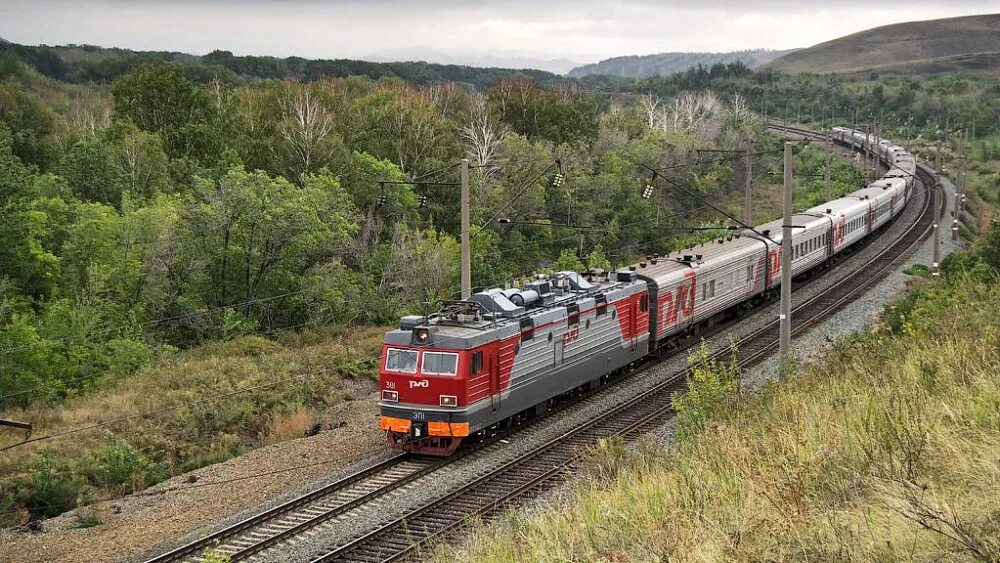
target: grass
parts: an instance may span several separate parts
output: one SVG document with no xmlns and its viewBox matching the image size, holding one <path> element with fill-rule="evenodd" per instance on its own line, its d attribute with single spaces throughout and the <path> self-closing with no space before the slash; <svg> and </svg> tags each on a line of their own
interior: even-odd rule
<svg viewBox="0 0 1000 563">
<path fill-rule="evenodd" d="M 77 507 L 79 498 L 106 498 L 142 489 L 177 474 L 233 457 L 259 446 L 304 436 L 323 420 L 327 410 L 375 387 L 377 379 L 376 358 L 385 329 L 380 327 L 356 327 L 294 334 L 272 339 L 244 336 L 176 354 L 106 388 L 54 405 L 40 403 L 4 414 L 35 423 L 35 437 L 182 404 L 179 408 L 117 425 L 30 444 L 8 451 L 0 459 L 0 523 L 13 524 L 37 517 L 51 516 Z M 198 399 L 254 388 L 259 388 L 223 399 L 198 403 Z M 17 442 L 22 436 L 7 431 L 0 436 L 0 446 Z"/>
<path fill-rule="evenodd" d="M 590 463 L 592 478 L 579 483 L 569 502 L 530 516 L 513 513 L 495 526 L 481 528 L 462 546 L 438 548 L 439 561 L 913 561 L 1000 560 L 1000 414 L 1000 286 L 995 278 L 985 281 L 965 276 L 953 288 L 921 280 L 922 290 L 889 310 L 884 325 L 841 341 L 824 359 L 786 379 L 747 396 L 702 394 L 728 403 L 666 449 L 647 444 L 632 449 L 613 442 L 601 444 Z"/>
</svg>

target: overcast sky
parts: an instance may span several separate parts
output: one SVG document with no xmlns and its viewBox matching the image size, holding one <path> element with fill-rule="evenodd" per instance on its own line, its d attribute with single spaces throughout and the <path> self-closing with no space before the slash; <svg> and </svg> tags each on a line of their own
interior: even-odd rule
<svg viewBox="0 0 1000 563">
<path fill-rule="evenodd" d="M 583 63 L 614 56 L 672 51 L 725 51 L 754 48 L 781 49 L 806 46 L 882 24 L 1000 11 L 1000 0 L 915 1 L 903 2 L 844 0 L 815 2 L 784 0 L 685 0 L 657 2 L 653 0 L 457 0 L 174 0 L 0 0 L 0 37 L 23 44 L 83 43 L 146 50 L 169 50 L 203 54 L 221 48 L 238 54 L 295 55 L 313 58 L 356 57 L 421 46 L 452 50 L 514 53 L 543 59 L 566 58 Z"/>
</svg>

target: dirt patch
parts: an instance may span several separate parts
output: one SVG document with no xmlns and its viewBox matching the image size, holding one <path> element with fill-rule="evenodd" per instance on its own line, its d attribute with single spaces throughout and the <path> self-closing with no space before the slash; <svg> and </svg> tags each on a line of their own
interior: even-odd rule
<svg viewBox="0 0 1000 563">
<path fill-rule="evenodd" d="M 234 513 L 259 504 L 270 498 L 293 490 L 378 452 L 385 445 L 377 424 L 378 407 L 367 393 L 362 400 L 344 402 L 325 413 L 318 434 L 267 446 L 230 460 L 177 476 L 135 495 L 95 507 L 101 523 L 90 528 L 79 528 L 79 518 L 73 513 L 46 520 L 42 532 L 0 531 L 0 561 L 13 563 L 46 561 L 81 562 L 113 561 L 140 554 L 160 543 L 198 529 L 206 531 L 220 520 Z"/>
</svg>

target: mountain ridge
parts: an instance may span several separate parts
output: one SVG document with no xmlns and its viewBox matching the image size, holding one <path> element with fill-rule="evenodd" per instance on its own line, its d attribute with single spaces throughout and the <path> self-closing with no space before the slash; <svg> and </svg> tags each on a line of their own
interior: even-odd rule
<svg viewBox="0 0 1000 563">
<path fill-rule="evenodd" d="M 656 76 L 668 76 L 700 66 L 709 67 L 715 64 L 723 64 L 742 63 L 751 68 L 758 66 L 792 51 L 790 50 L 751 49 L 742 51 L 722 52 L 668 52 L 643 55 L 629 55 L 610 58 L 594 63 L 577 67 L 568 72 L 567 76 L 578 78 L 590 75 L 612 75 L 630 78 L 646 78 Z"/>
<path fill-rule="evenodd" d="M 805 73 L 858 72 L 869 70 L 892 72 L 911 72 L 925 68 L 920 72 L 935 73 L 957 70 L 997 71 L 1000 67 L 995 61 L 1000 50 L 1000 14 L 984 14 L 972 16 L 906 22 L 872 28 L 792 52 L 765 64 L 762 68 L 791 73 Z M 946 64 L 953 59 L 956 65 Z"/>
</svg>

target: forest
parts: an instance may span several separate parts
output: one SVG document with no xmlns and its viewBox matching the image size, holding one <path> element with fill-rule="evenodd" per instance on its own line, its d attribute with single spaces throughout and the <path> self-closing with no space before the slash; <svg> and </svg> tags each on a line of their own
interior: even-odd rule
<svg viewBox="0 0 1000 563">
<path fill-rule="evenodd" d="M 668 78 L 633 80 L 597 76 L 576 80 L 474 69 L 465 75 L 367 71 L 352 66 L 311 71 L 307 65 L 214 53 L 198 59 L 109 56 L 69 65 L 53 51 L 2 44 L 0 56 L 0 408 L 30 412 L 109 387 L 179 351 L 250 336 L 266 339 L 316 329 L 389 325 L 404 313 L 435 309 L 458 294 L 458 162 L 466 157 L 472 162 L 473 286 L 498 287 L 543 270 L 618 267 L 651 252 L 663 253 L 717 237 L 729 223 L 704 203 L 710 200 L 737 215 L 743 206 L 744 153 L 752 146 L 759 219 L 771 218 L 778 207 L 780 138 L 764 131 L 763 114 L 817 124 L 882 115 L 892 135 L 933 140 L 959 128 L 978 127 L 973 150 L 998 151 L 996 108 L 978 101 L 1000 93 L 1000 80 L 942 76 L 929 79 L 795 76 L 752 72 L 741 64 L 702 67 Z M 796 208 L 815 204 L 822 196 L 823 147 L 809 146 L 796 154 Z M 155 443 L 144 443 L 141 458 L 159 468 L 144 484 L 211 460 Z M 3 502 L 36 515 L 57 513 L 83 489 L 78 482 L 48 501 L 24 483 Z M 863 177 L 854 167 L 837 161 L 832 172 L 837 192 L 855 189 Z M 655 181 L 650 199 L 642 196 L 651 180 L 643 165 L 657 168 L 697 198 Z M 51 452 L 8 467 L 15 476 L 51 463 Z M 134 483 L 128 471 L 104 483 Z M 717 225 L 719 231 L 691 233 L 690 228 Z M 236 455 L 243 446 L 225 446 L 225 455 Z M 212 422 L 236 427 L 246 419 Z M 982 186 L 996 181 L 984 171 Z"/>
</svg>

